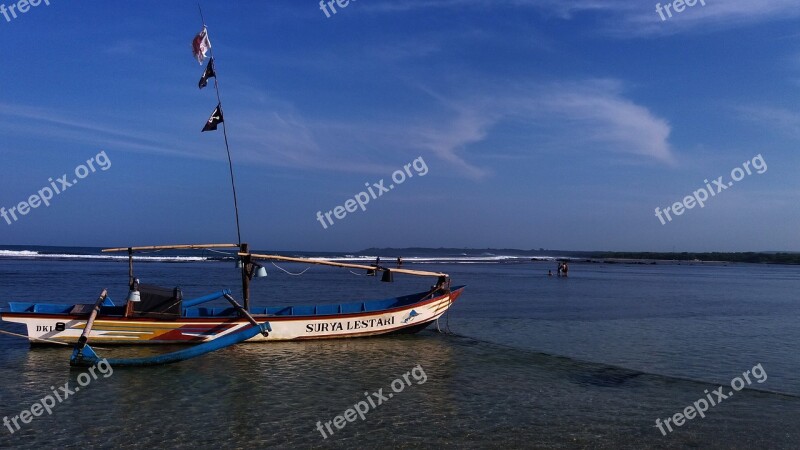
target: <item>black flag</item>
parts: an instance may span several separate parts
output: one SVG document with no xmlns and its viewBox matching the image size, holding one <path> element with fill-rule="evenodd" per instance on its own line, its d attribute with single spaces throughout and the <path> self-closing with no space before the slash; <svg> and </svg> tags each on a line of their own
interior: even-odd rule
<svg viewBox="0 0 800 450">
<path fill-rule="evenodd" d="M 221 109 L 221 105 L 218 105 L 208 120 L 201 132 L 217 130 L 217 125 L 224 122 L 223 114 Z"/>
<path fill-rule="evenodd" d="M 216 77 L 214 62 L 213 56 L 212 58 L 210 58 L 204 73 L 198 83 L 200 90 L 207 86 L 209 78 Z"/>
</svg>

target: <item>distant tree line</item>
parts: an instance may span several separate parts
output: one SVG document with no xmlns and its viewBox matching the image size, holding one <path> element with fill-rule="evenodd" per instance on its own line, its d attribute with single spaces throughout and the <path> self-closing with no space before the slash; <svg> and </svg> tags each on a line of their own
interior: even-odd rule
<svg viewBox="0 0 800 450">
<path fill-rule="evenodd" d="M 742 252 L 728 253 L 718 252 L 696 253 L 687 252 L 677 253 L 639 252 L 580 252 L 581 254 L 590 258 L 601 259 L 633 259 L 666 260 L 691 261 L 695 260 L 704 261 L 715 261 L 749 263 L 795 264 L 800 264 L 800 253 L 772 253 Z"/>
</svg>

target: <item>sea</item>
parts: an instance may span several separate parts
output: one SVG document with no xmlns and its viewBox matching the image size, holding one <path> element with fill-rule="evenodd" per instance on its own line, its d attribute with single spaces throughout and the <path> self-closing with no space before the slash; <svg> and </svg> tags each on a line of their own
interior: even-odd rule
<svg viewBox="0 0 800 450">
<path fill-rule="evenodd" d="M 441 320 L 418 334 L 370 338 L 237 345 L 182 363 L 150 368 L 106 368 L 87 384 L 86 370 L 69 367 L 70 347 L 31 347 L 25 339 L 0 334 L 0 448 L 21 448 L 577 448 L 639 449 L 648 448 L 800 449 L 800 353 L 800 266 L 657 261 L 614 261 L 570 259 L 569 278 L 554 276 L 560 254 L 536 258 L 487 252 L 450 253 L 432 250 L 409 255 L 283 253 L 371 263 L 377 257 L 390 268 L 401 255 L 404 268 L 448 272 L 454 285 L 467 285 L 464 293 Z M 92 303 L 105 287 L 118 305 L 126 298 L 128 269 L 125 255 L 111 256 L 93 248 L 0 246 L 0 308 L 10 301 Z M 397 275 L 391 284 L 354 270 L 283 263 L 266 265 L 268 277 L 253 280 L 254 305 L 320 304 L 386 298 L 428 290 L 431 279 Z M 188 299 L 230 287 L 238 298 L 239 273 L 230 254 L 207 251 L 146 253 L 136 260 L 136 275 L 144 283 L 180 288 Z M 175 350 L 169 347 L 113 348 L 97 349 L 101 357 L 127 357 Z M 45 412 L 32 406 L 55 394 L 64 397 Z M 10 420 L 25 411 L 38 412 L 16 428 Z M 17 324 L 0 323 L 2 331 L 24 332 Z"/>
</svg>

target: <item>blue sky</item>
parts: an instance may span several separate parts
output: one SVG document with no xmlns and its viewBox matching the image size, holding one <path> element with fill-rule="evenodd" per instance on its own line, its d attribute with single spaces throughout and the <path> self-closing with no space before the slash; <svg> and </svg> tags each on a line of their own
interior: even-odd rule
<svg viewBox="0 0 800 450">
<path fill-rule="evenodd" d="M 259 249 L 341 251 L 390 246 L 551 248 L 580 250 L 721 251 L 800 250 L 799 165 L 800 123 L 800 11 L 795 0 L 705 0 L 662 22 L 652 1 L 506 0 L 357 0 L 327 18 L 314 0 L 203 2 L 215 55 L 238 184 L 244 240 Z M 236 241 L 222 132 L 199 133 L 217 103 L 213 90 L 196 88 L 203 68 L 191 57 L 190 42 L 201 27 L 196 1 L 122 2 L 50 0 L 9 21 L 0 16 L 3 84 L 0 99 L 0 206 L 9 209 L 103 150 L 112 162 L 110 170 L 98 171 L 10 225 L 0 218 L 0 244 L 85 245 L 93 246 Z M 769 170 L 749 177 L 663 226 L 653 212 L 683 198 L 760 153 Z M 430 172 L 414 177 L 325 229 L 316 218 L 364 190 L 421 156 Z"/>
</svg>

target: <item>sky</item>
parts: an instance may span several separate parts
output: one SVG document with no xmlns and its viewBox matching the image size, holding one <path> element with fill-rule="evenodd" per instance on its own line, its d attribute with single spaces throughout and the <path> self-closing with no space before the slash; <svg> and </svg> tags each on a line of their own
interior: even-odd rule
<svg viewBox="0 0 800 450">
<path fill-rule="evenodd" d="M 800 11 L 795 0 L 705 0 L 690 7 L 636 0 L 355 0 L 323 9 L 315 0 L 201 2 L 215 58 L 221 97 L 237 185 L 243 241 L 260 250 L 353 251 L 371 247 L 429 247 L 644 251 L 800 251 L 800 154 Z M 191 40 L 203 28 L 196 1 L 48 1 L 6 20 L 0 6 L 0 169 L 0 203 L 9 218 L 0 218 L 0 245 L 122 246 L 237 241 L 223 130 L 200 132 L 218 102 L 212 85 L 200 91 L 197 84 L 204 69 L 192 56 Z M 59 186 L 64 190 L 44 204 L 40 199 Z"/>
</svg>

